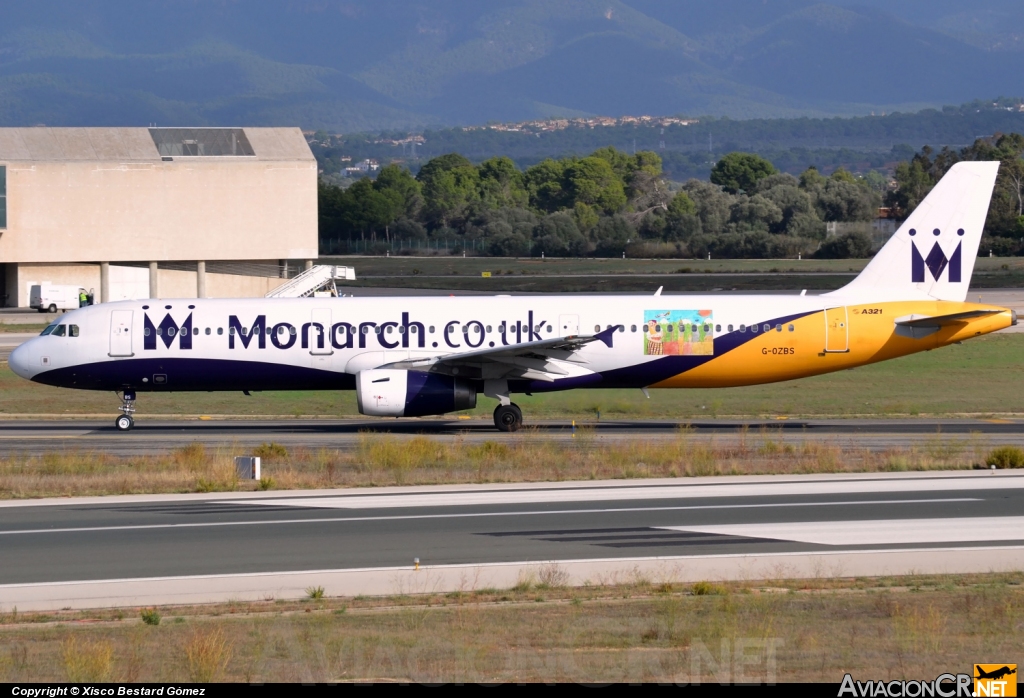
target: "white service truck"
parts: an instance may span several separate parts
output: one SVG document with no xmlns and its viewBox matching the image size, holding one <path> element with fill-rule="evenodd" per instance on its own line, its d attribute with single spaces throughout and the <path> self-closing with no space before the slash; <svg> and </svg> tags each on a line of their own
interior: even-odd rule
<svg viewBox="0 0 1024 698">
<path fill-rule="evenodd" d="M 46 312 L 53 313 L 59 310 L 68 310 L 80 308 L 80 295 L 85 289 L 75 285 L 60 285 L 44 282 L 40 284 L 33 284 L 30 288 L 30 307 L 36 309 L 40 312 Z"/>
</svg>

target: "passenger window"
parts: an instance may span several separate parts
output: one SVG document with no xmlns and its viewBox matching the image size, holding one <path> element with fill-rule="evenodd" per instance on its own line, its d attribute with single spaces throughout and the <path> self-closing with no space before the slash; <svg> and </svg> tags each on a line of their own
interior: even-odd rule
<svg viewBox="0 0 1024 698">
<path fill-rule="evenodd" d="M 145 328 L 144 329 L 144 336 L 148 337 L 151 336 L 151 329 L 147 327 Z"/>
<path fill-rule="evenodd" d="M 661 331 L 661 327 L 660 325 L 656 325 L 655 327 L 655 331 L 659 332 Z"/>
<path fill-rule="evenodd" d="M 757 333 L 758 329 L 758 326 L 756 325 L 752 325 L 750 328 L 752 333 Z"/>
<path fill-rule="evenodd" d="M 296 336 L 297 332 L 295 327 L 289 327 L 288 331 L 291 336 Z"/>
<path fill-rule="evenodd" d="M 69 336 L 74 337 L 79 337 L 79 327 L 76 325 L 69 325 Z"/>
<path fill-rule="evenodd" d="M 600 325 L 595 325 L 595 332 L 599 332 L 601 328 L 600 329 Z"/>
<path fill-rule="evenodd" d="M 211 333 L 211 328 L 207 327 L 206 329 L 205 327 L 205 333 L 206 335 L 210 335 Z"/>
<path fill-rule="evenodd" d="M 788 327 L 789 332 L 793 332 L 795 329 L 793 324 L 789 324 Z"/>
<path fill-rule="evenodd" d="M 765 324 L 763 328 L 764 331 L 766 332 L 770 331 L 771 327 L 769 324 Z"/>
<path fill-rule="evenodd" d="M 234 327 L 230 327 L 229 330 L 229 335 L 233 335 L 232 336 L 236 334 L 235 328 Z M 220 333 L 220 332 L 221 331 L 217 332 Z"/>
<path fill-rule="evenodd" d="M 746 332 L 746 326 L 742 324 L 739 327 L 739 332 L 744 333 Z"/>
<path fill-rule="evenodd" d="M 631 332 L 635 333 L 637 330 L 637 326 L 635 325 L 631 325 Z"/>
<path fill-rule="evenodd" d="M 715 332 L 721 332 L 721 325 L 719 324 L 715 326 Z"/>
<path fill-rule="evenodd" d="M 380 334 L 382 333 L 382 328 L 378 326 L 374 328 L 374 332 L 379 335 Z"/>
<path fill-rule="evenodd" d="M 66 325 L 59 325 L 54 328 L 53 332 L 53 336 L 65 336 L 66 332 Z"/>
<path fill-rule="evenodd" d="M 223 335 L 223 328 L 217 328 L 217 334 L 219 335 Z"/>
<path fill-rule="evenodd" d="M 734 328 L 734 327 L 731 323 L 727 328 L 729 332 L 732 332 Z"/>
<path fill-rule="evenodd" d="M 429 333 L 433 334 L 435 331 L 435 327 L 433 326 L 429 326 Z"/>
<path fill-rule="evenodd" d="M 492 331 L 492 326 L 488 325 L 487 325 L 485 329 L 486 333 L 491 333 Z"/>
<path fill-rule="evenodd" d="M 703 330 L 706 334 L 707 333 L 711 330 L 710 329 L 709 325 L 705 325 L 707 324 L 703 325 Z"/>
<path fill-rule="evenodd" d="M 386 328 L 386 332 L 390 335 L 393 331 L 393 327 L 389 326 Z"/>
<path fill-rule="evenodd" d="M 163 334 L 163 329 L 157 326 L 156 331 L 157 336 L 162 336 Z"/>
<path fill-rule="evenodd" d="M 775 330 L 778 332 L 782 332 L 782 328 L 783 329 L 781 324 L 777 324 L 779 325 L 776 325 Z"/>
<path fill-rule="evenodd" d="M 552 331 L 552 327 L 551 325 L 547 325 L 546 328 L 546 332 L 551 333 Z M 488 332 L 490 332 L 490 328 L 488 325 Z"/>
</svg>

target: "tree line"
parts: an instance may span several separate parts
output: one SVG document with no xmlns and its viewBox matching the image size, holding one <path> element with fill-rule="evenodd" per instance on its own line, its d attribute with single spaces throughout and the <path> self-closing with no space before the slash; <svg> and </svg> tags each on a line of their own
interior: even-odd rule
<svg viewBox="0 0 1024 698">
<path fill-rule="evenodd" d="M 960 161 L 1000 161 L 1000 167 L 987 218 L 980 250 L 981 254 L 993 253 L 998 256 L 1024 255 L 1024 136 L 1018 133 L 1010 133 L 977 140 L 971 145 L 958 150 L 946 147 L 937 152 L 927 146 L 909 160 L 898 164 L 895 169 L 895 187 L 887 194 L 886 201 L 898 218 L 905 218 L 924 198 L 953 165 Z"/>
<path fill-rule="evenodd" d="M 811 167 L 797 177 L 779 172 L 770 162 L 754 154 L 735 152 L 716 162 L 709 182 L 692 179 L 678 186 L 665 179 L 660 155 L 647 150 L 631 155 L 608 146 L 583 157 L 550 158 L 522 171 L 508 157 L 494 157 L 475 165 L 463 155 L 450 153 L 429 160 L 416 175 L 395 163 L 382 168 L 375 179 L 365 177 L 346 189 L 320 182 L 320 235 L 325 252 L 342 240 L 356 240 L 382 252 L 395 240 L 416 241 L 443 240 L 457 252 L 468 244 L 493 256 L 633 256 L 767 258 L 814 254 L 839 257 L 866 256 L 872 243 L 865 233 L 852 233 L 826 241 L 826 222 L 871 221 L 881 203 L 884 180 L 856 177 L 841 168 L 827 178 Z"/>
</svg>

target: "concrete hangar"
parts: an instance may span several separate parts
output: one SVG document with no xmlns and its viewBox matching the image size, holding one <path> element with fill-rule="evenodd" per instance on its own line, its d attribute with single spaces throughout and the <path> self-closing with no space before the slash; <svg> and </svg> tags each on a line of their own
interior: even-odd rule
<svg viewBox="0 0 1024 698">
<path fill-rule="evenodd" d="M 74 284 L 94 291 L 95 302 L 154 297 L 251 297 L 264 295 L 317 256 L 317 164 L 299 128 L 32 128 L 0 128 L 0 288 L 5 306 L 27 307 L 32 283 Z"/>
</svg>

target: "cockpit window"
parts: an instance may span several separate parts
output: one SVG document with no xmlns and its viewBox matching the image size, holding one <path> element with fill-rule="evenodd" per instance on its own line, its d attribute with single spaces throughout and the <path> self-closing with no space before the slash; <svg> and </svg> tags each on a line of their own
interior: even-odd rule
<svg viewBox="0 0 1024 698">
<path fill-rule="evenodd" d="M 54 336 L 61 336 L 61 337 L 66 335 L 67 326 L 62 324 L 55 326 L 51 334 Z"/>
<path fill-rule="evenodd" d="M 58 325 L 58 321 L 56 320 L 49 325 L 41 332 L 40 336 L 45 336 L 50 334 L 54 332 L 54 331 Z"/>
</svg>

